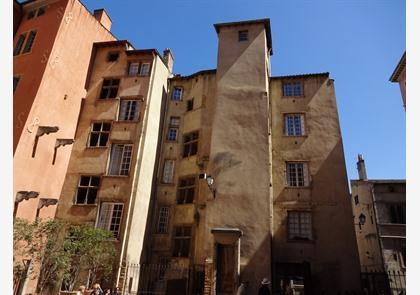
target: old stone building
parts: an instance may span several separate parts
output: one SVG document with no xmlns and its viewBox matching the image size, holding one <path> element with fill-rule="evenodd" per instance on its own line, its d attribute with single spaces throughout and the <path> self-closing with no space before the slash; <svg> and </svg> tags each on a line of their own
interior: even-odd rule
<svg viewBox="0 0 420 295">
<path fill-rule="evenodd" d="M 365 163 L 361 155 L 359 155 L 357 166 L 359 171 L 359 180 L 351 180 L 352 194 L 352 204 L 355 221 L 355 227 L 363 282 L 362 280 L 363 287 L 370 290 L 383 291 L 383 294 L 391 294 L 396 295 L 405 290 L 406 246 L 406 195 L 405 180 L 396 180 L 392 179 L 384 180 L 372 180 L 367 178 Z"/>
<path fill-rule="evenodd" d="M 150 238 L 142 262 L 169 266 L 143 285 L 147 288 L 171 294 L 233 294 L 243 282 L 250 295 L 256 293 L 262 279 L 267 278 L 273 282 L 273 290 L 277 295 L 289 288 L 310 294 L 316 290 L 327 293 L 360 290 L 359 267 L 356 241 L 352 223 L 352 214 L 333 82 L 328 73 L 275 77 L 270 77 L 270 58 L 272 51 L 270 24 L 268 19 L 215 24 L 219 40 L 217 69 L 201 71 L 189 76 L 175 76 L 169 80 L 169 98 L 165 109 L 156 175 L 156 189 L 151 201 L 152 207 L 149 228 Z"/>
<path fill-rule="evenodd" d="M 44 218 L 55 216 L 56 204 L 59 198 L 66 173 L 82 100 L 86 93 L 84 85 L 92 50 L 92 44 L 97 41 L 116 40 L 110 31 L 111 21 L 104 10 L 96 10 L 92 15 L 83 4 L 77 0 L 32 0 L 21 2 L 13 1 L 13 15 L 14 19 L 13 30 L 14 37 L 13 44 L 13 184 L 14 216 L 32 221 L 37 217 Z M 14 286 L 16 292 L 35 293 L 37 279 L 17 279 Z M 33 278 L 38 268 L 32 262 L 32 257 L 20 257 L 18 263 L 23 263 Z"/>
<path fill-rule="evenodd" d="M 167 91 L 167 80 L 171 72 L 172 56 L 169 50 L 165 51 L 164 60 L 155 49 L 135 50 L 127 40 L 94 43 L 92 58 L 86 82 L 88 93 L 83 103 L 69 166 L 57 210 L 56 218 L 70 221 L 75 224 L 87 223 L 111 231 L 115 238 L 115 246 L 118 251 L 118 259 L 113 281 L 114 285 L 124 285 L 125 265 L 139 262 L 141 254 L 152 183 L 159 129 L 161 106 Z M 137 278 L 132 278 L 129 283 L 131 289 L 137 289 Z M 107 282 L 110 288 L 112 282 Z"/>
<path fill-rule="evenodd" d="M 55 200 L 59 198 L 66 173 L 82 100 L 86 93 L 84 85 L 92 50 L 92 44 L 97 41 L 116 40 L 110 31 L 111 21 L 104 10 L 96 10 L 93 15 L 77 0 L 39 0 L 20 3 L 14 2 L 14 17 L 16 21 L 16 31 L 14 36 L 13 63 L 13 144 L 14 156 L 13 187 L 15 200 L 21 200 L 25 197 L 34 196 L 38 197 L 17 203 L 15 207 L 15 216 L 33 221 L 37 215 L 41 217 L 53 217 L 57 206 L 51 206 L 36 210 L 43 205 L 42 200 L 49 199 Z"/>
</svg>

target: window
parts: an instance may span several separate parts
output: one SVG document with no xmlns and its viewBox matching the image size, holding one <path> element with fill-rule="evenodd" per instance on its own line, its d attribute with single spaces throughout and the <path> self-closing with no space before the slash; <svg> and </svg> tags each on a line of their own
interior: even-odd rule
<svg viewBox="0 0 420 295">
<path fill-rule="evenodd" d="M 173 250 L 173 256 L 176 257 L 189 257 L 190 246 L 191 234 L 191 227 L 184 226 L 182 227 L 175 227 L 174 231 L 174 235 L 173 242 L 174 243 Z"/>
<path fill-rule="evenodd" d="M 32 10 L 28 12 L 27 20 L 28 18 L 28 20 L 33 18 L 41 16 L 45 14 L 47 8 L 46 6 L 42 6 L 37 9 Z"/>
<path fill-rule="evenodd" d="M 36 36 L 36 31 L 32 31 L 30 32 L 23 49 L 22 53 L 26 53 L 30 52 L 34 41 Z"/>
<path fill-rule="evenodd" d="M 161 234 L 167 233 L 169 217 L 169 207 L 161 207 L 159 211 L 159 215 L 157 231 L 160 235 Z"/>
<path fill-rule="evenodd" d="M 141 76 L 145 76 L 149 75 L 150 65 L 150 63 L 142 63 L 140 69 L 140 74 Z"/>
<path fill-rule="evenodd" d="M 108 230 L 112 232 L 114 236 L 114 238 L 118 238 L 123 212 L 124 203 L 120 203 L 102 202 L 100 212 L 97 224 L 97 228 L 102 228 L 100 229 Z"/>
<path fill-rule="evenodd" d="M 22 33 L 19 37 L 14 49 L 13 54 L 15 56 L 21 54 L 30 52 L 36 36 L 36 31 L 31 31 L 28 33 L 29 32 Z"/>
<path fill-rule="evenodd" d="M 301 96 L 303 95 L 303 91 L 301 82 L 291 82 L 289 83 L 283 83 L 283 96 Z"/>
<path fill-rule="evenodd" d="M 247 41 L 248 39 L 248 30 L 241 30 L 243 31 L 239 31 L 238 34 L 238 40 L 239 42 L 243 41 Z"/>
<path fill-rule="evenodd" d="M 287 217 L 288 239 L 291 240 L 312 240 L 312 216 L 310 212 L 300 211 L 289 211 Z"/>
<path fill-rule="evenodd" d="M 286 114 L 284 117 L 285 130 L 284 131 L 286 136 L 301 136 L 305 134 L 304 121 L 304 115 L 302 114 Z"/>
<path fill-rule="evenodd" d="M 293 187 L 301 187 L 308 186 L 309 184 L 308 178 L 307 163 L 299 162 L 288 162 L 287 161 L 286 166 L 287 185 Z"/>
<path fill-rule="evenodd" d="M 404 205 L 400 204 L 388 204 L 389 211 L 390 217 L 390 221 L 391 223 L 400 224 L 406 224 L 405 207 Z"/>
<path fill-rule="evenodd" d="M 25 40 L 28 33 L 26 32 L 22 34 L 19 37 L 14 49 L 13 55 L 15 56 L 20 54 L 21 51 Z"/>
<path fill-rule="evenodd" d="M 174 170 L 175 160 L 165 160 L 164 163 L 162 178 L 162 183 L 166 184 L 170 184 L 173 183 L 173 178 Z"/>
<path fill-rule="evenodd" d="M 132 154 L 133 144 L 113 144 L 112 146 L 110 158 L 110 162 L 108 171 L 108 175 L 121 176 L 125 176 L 129 175 L 130 166 Z"/>
<path fill-rule="evenodd" d="M 100 182 L 100 177 L 98 176 L 81 176 L 79 180 L 79 181 L 76 198 L 76 204 L 95 204 L 95 203 Z"/>
<path fill-rule="evenodd" d="M 100 95 L 100 99 L 105 99 L 114 98 L 117 96 L 120 80 L 118 79 L 104 79 Z"/>
<path fill-rule="evenodd" d="M 182 99 L 183 89 L 180 87 L 174 87 L 172 96 L 172 100 L 177 101 L 181 101 Z"/>
<path fill-rule="evenodd" d="M 188 177 L 180 178 L 178 183 L 177 198 L 177 204 L 182 204 L 193 203 L 195 192 L 195 178 L 194 176 L 192 177 Z"/>
<path fill-rule="evenodd" d="M 119 53 L 117 52 L 110 52 L 108 55 L 107 61 L 109 62 L 113 62 L 118 60 L 119 56 Z"/>
<path fill-rule="evenodd" d="M 169 266 L 170 261 L 168 257 L 166 257 L 160 256 L 158 259 L 159 270 L 158 277 L 159 280 L 164 280 L 165 272 L 166 270 Z"/>
<path fill-rule="evenodd" d="M 357 194 L 354 198 L 355 204 L 356 205 L 360 204 L 359 203 L 359 198 Z"/>
<path fill-rule="evenodd" d="M 111 127 L 111 123 L 107 122 L 95 122 L 97 123 L 92 123 L 92 124 L 88 145 L 90 147 L 103 147 L 107 146 L 107 144 Z"/>
<path fill-rule="evenodd" d="M 197 153 L 198 147 L 198 141 L 199 135 L 198 131 L 197 131 L 184 135 L 183 154 L 184 159 L 186 157 L 187 157 L 198 154 Z"/>
<path fill-rule="evenodd" d="M 120 103 L 119 117 L 118 120 L 121 121 L 138 121 L 139 117 L 140 101 L 136 100 L 121 100 Z"/>
<path fill-rule="evenodd" d="M 194 99 L 191 99 L 187 101 L 187 112 L 190 111 L 194 110 L 193 109 L 194 103 Z"/>
<path fill-rule="evenodd" d="M 175 141 L 177 140 L 178 130 L 180 123 L 180 118 L 178 117 L 170 117 L 169 130 L 168 128 L 167 140 L 170 141 Z"/>
<path fill-rule="evenodd" d="M 129 64 L 129 70 L 128 75 L 131 76 L 136 76 L 138 73 L 139 71 L 139 67 L 141 65 L 137 62 L 133 62 Z"/>
<path fill-rule="evenodd" d="M 18 76 L 14 76 L 13 79 L 13 93 L 15 92 L 17 87 L 20 80 L 20 77 Z"/>
</svg>

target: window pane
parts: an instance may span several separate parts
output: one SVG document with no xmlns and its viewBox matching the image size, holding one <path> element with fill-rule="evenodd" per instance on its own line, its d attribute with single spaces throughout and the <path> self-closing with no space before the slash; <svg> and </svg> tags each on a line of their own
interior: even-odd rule
<svg viewBox="0 0 420 295">
<path fill-rule="evenodd" d="M 118 92 L 118 88 L 114 88 L 114 87 L 110 89 L 109 98 L 114 98 L 116 97 Z"/>
<path fill-rule="evenodd" d="M 148 75 L 149 71 L 150 65 L 149 63 L 145 63 L 141 65 L 140 74 L 140 75 L 145 76 L 143 75 Z"/>
<path fill-rule="evenodd" d="M 111 175 L 119 175 L 119 171 L 122 157 L 123 151 L 123 145 L 113 145 L 112 147 L 110 159 L 109 170 L 108 174 Z"/>
<path fill-rule="evenodd" d="M 99 144 L 99 146 L 106 146 L 107 144 L 108 139 L 109 135 L 109 133 L 101 133 Z"/>
<path fill-rule="evenodd" d="M 91 133 L 89 144 L 90 147 L 94 147 L 98 146 L 99 134 L 100 133 Z"/>
<path fill-rule="evenodd" d="M 80 180 L 80 184 L 78 185 L 83 186 L 89 186 L 90 182 L 90 177 L 88 176 L 81 176 Z"/>
<path fill-rule="evenodd" d="M 77 205 L 78 204 L 84 204 L 86 199 L 87 193 L 87 188 L 78 188 L 76 200 Z"/>
<path fill-rule="evenodd" d="M 97 191 L 98 190 L 94 188 L 90 188 L 88 189 L 87 200 L 87 204 L 94 204 L 96 199 Z"/>
<path fill-rule="evenodd" d="M 95 187 L 99 186 L 100 181 L 100 177 L 91 177 L 90 185 L 93 186 L 97 186 Z"/>
<path fill-rule="evenodd" d="M 23 53 L 26 53 L 30 51 L 32 47 L 33 43 L 35 39 L 36 33 L 36 31 L 31 31 L 29 34 L 28 38 L 26 42 L 25 46 L 23 50 Z"/>
<path fill-rule="evenodd" d="M 129 68 L 129 76 L 133 76 L 137 75 L 139 68 L 139 63 L 130 63 Z"/>
<path fill-rule="evenodd" d="M 24 41 L 26 37 L 27 33 L 25 33 L 20 35 L 15 47 L 13 55 L 15 55 L 13 56 L 19 55 L 23 45 Z"/>
</svg>

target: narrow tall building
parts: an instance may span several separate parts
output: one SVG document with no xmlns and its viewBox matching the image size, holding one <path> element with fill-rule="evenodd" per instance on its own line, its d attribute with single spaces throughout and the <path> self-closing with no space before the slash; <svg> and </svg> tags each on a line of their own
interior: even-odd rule
<svg viewBox="0 0 420 295">
<path fill-rule="evenodd" d="M 333 83 L 328 73 L 278 77 L 270 77 L 270 58 L 272 51 L 270 23 L 268 19 L 215 24 L 219 40 L 217 69 L 198 72 L 190 76 L 175 76 L 169 80 L 170 97 L 166 106 L 156 179 L 156 189 L 152 201 L 149 231 L 151 236 L 142 263 L 161 266 L 155 274 L 151 269 L 140 286 L 142 292 L 157 291 L 169 294 L 235 294 L 240 284 L 251 294 L 255 294 L 264 278 L 271 281 L 274 294 L 282 294 L 287 288 L 311 294 L 315 289 L 328 292 L 360 291 L 360 273 L 343 150 Z"/>
<path fill-rule="evenodd" d="M 14 157 L 13 186 L 16 217 L 34 220 L 36 216 L 43 217 L 53 217 L 57 206 L 44 206 L 55 203 L 59 199 L 69 160 L 82 100 L 86 96 L 85 81 L 94 42 L 114 40 L 114 36 L 110 33 L 111 21 L 104 10 L 96 10 L 93 16 L 79 0 L 50 0 L 44 1 L 37 0 L 14 4 L 16 31 L 14 36 L 13 63 L 13 145 Z"/>
<path fill-rule="evenodd" d="M 136 50 L 125 40 L 95 43 L 86 83 L 88 93 L 83 103 L 69 166 L 57 210 L 56 218 L 69 221 L 75 224 L 89 224 L 110 231 L 114 234 L 118 257 L 112 280 L 101 282 L 104 287 L 125 286 L 131 290 L 137 290 L 137 278 L 126 278 L 126 265 L 140 262 L 150 198 L 160 123 L 161 106 L 166 97 L 167 83 L 171 70 L 167 65 L 172 65 L 172 55 L 167 49 L 163 58 L 155 49 Z M 86 277 L 80 277 L 79 285 L 86 282 Z"/>
</svg>

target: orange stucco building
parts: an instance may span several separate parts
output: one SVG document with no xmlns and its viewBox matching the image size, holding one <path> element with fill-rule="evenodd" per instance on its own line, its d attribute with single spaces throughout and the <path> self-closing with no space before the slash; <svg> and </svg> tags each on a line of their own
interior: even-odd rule
<svg viewBox="0 0 420 295">
<path fill-rule="evenodd" d="M 56 206 L 45 207 L 39 210 L 41 199 L 59 199 L 69 160 L 72 144 L 83 99 L 86 95 L 85 84 L 93 43 L 101 41 L 111 41 L 116 39 L 110 31 L 111 21 L 104 10 L 95 10 L 93 14 L 78 0 L 38 0 L 19 3 L 14 0 L 13 84 L 14 90 L 13 104 L 14 110 L 13 116 L 14 192 L 15 201 L 26 192 L 36 192 L 37 197 L 15 204 L 15 216 L 32 220 L 39 214 L 39 217 L 54 217 Z"/>
</svg>

